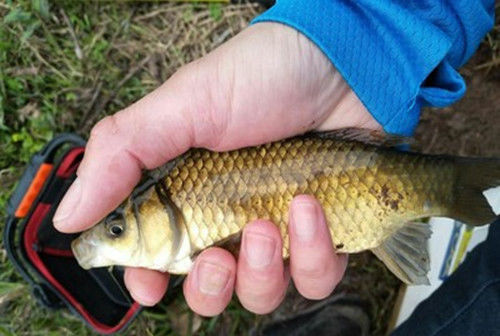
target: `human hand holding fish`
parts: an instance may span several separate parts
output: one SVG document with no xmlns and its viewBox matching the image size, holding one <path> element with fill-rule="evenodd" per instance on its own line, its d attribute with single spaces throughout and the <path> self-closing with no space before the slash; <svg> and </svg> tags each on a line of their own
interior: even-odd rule
<svg viewBox="0 0 500 336">
<path fill-rule="evenodd" d="M 165 293 L 168 277 L 163 271 L 189 273 L 184 283 L 184 293 L 189 306 L 201 315 L 213 316 L 224 310 L 235 290 L 244 307 L 256 313 L 267 313 L 276 308 L 283 298 L 290 274 L 301 295 L 314 299 L 326 298 L 340 280 L 346 267 L 346 256 L 335 251 L 350 253 L 370 249 L 402 280 L 409 283 L 426 282 L 428 259 L 424 246 L 430 232 L 425 224 L 407 222 L 431 215 L 451 215 L 477 225 L 491 219 L 491 211 L 479 211 L 476 217 L 460 207 L 467 203 L 474 210 L 484 210 L 484 201 L 475 190 L 499 181 L 498 162 L 422 156 L 397 152 L 356 141 L 382 142 L 378 133 L 346 132 L 347 142 L 340 133 L 277 141 L 313 130 L 323 131 L 351 127 L 379 130 L 379 125 L 317 47 L 293 29 L 274 23 L 261 23 L 251 27 L 205 57 L 182 68 L 162 86 L 131 106 L 101 121 L 93 130 L 76 180 L 62 202 L 54 219 L 55 226 L 63 232 L 78 232 L 101 222 L 77 241 L 73 251 L 83 267 L 92 267 L 116 264 L 145 268 L 127 268 L 124 281 L 135 299 L 145 305 L 154 305 Z M 100 221 L 127 198 L 138 182 L 144 169 L 152 169 L 167 163 L 167 175 L 143 193 L 133 196 L 111 215 Z M 230 253 L 218 247 L 210 247 L 242 232 L 242 244 L 237 263 Z M 485 177 L 473 181 L 470 176 L 475 168 L 482 168 Z M 282 257 L 290 257 L 290 268 L 285 267 Z"/>
<path fill-rule="evenodd" d="M 377 124 L 317 47 L 293 29 L 278 24 L 262 23 L 249 28 L 205 57 L 182 68 L 159 88 L 128 108 L 102 120 L 92 130 L 83 161 L 77 173 L 78 177 L 61 204 L 54 219 L 55 226 L 63 232 L 77 232 L 91 227 L 114 209 L 128 196 L 139 180 L 143 169 L 153 169 L 176 157 L 192 147 L 203 147 L 218 151 L 240 148 L 281 139 L 315 129 L 325 130 L 349 126 L 378 128 Z M 210 248 L 200 253 L 184 285 L 186 299 L 191 308 L 202 315 L 213 315 L 222 311 L 230 300 L 234 288 L 244 306 L 257 313 L 265 313 L 274 309 L 282 299 L 288 280 L 280 253 L 281 239 L 274 225 L 265 219 L 249 223 L 243 234 L 243 248 L 237 262 L 231 254 L 219 248 Z M 301 293 L 311 298 L 320 298 L 329 294 L 342 275 L 346 264 L 346 257 L 335 255 L 317 202 L 305 197 L 298 199 L 292 210 L 306 209 L 296 213 L 297 222 L 318 217 L 313 223 L 301 223 L 315 231 L 314 243 L 303 243 L 291 233 L 291 274 Z M 125 276 L 126 285 L 135 299 L 145 305 L 155 305 L 165 293 L 168 277 L 166 273 L 139 268 L 127 268 Z M 266 263 L 262 260 L 273 255 Z"/>
</svg>

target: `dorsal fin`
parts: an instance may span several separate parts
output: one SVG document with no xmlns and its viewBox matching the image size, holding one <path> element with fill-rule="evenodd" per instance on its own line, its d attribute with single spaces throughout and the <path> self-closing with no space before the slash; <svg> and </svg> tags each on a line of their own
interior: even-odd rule
<svg viewBox="0 0 500 336">
<path fill-rule="evenodd" d="M 427 246 L 427 242 L 431 234 L 430 226 L 426 223 L 410 222 L 391 236 L 379 247 L 372 249 L 372 252 L 401 280 L 407 284 L 416 285 L 429 284 L 427 276 L 430 266 L 430 260 Z"/>
<path fill-rule="evenodd" d="M 313 133 L 317 136 L 324 138 L 331 138 L 343 140 L 357 141 L 368 144 L 380 146 L 391 147 L 410 144 L 413 142 L 413 138 L 389 134 L 382 131 L 359 128 L 343 128 L 341 129 L 323 132 Z"/>
</svg>

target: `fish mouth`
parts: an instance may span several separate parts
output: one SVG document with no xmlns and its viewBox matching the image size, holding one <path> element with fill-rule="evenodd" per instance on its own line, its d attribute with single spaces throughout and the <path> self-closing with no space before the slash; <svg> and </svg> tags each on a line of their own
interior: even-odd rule
<svg viewBox="0 0 500 336">
<path fill-rule="evenodd" d="M 95 245 L 86 239 L 81 238 L 83 237 L 78 237 L 71 243 L 71 247 L 73 254 L 76 259 L 78 263 L 82 268 L 87 270 L 93 267 L 96 267 L 95 263 L 96 255 Z"/>
</svg>

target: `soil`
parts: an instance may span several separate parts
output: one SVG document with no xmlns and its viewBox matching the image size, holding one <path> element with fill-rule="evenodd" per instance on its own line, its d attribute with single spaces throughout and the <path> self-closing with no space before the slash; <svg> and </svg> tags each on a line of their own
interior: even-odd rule
<svg viewBox="0 0 500 336">
<path fill-rule="evenodd" d="M 452 106 L 440 109 L 428 108 L 423 110 L 420 123 L 415 136 L 417 141 L 416 148 L 424 152 L 440 154 L 450 154 L 466 156 L 500 157 L 500 69 L 497 67 L 489 71 L 476 69 L 485 62 L 485 58 L 489 51 L 482 47 L 461 72 L 467 84 L 467 89 L 465 97 Z"/>
</svg>

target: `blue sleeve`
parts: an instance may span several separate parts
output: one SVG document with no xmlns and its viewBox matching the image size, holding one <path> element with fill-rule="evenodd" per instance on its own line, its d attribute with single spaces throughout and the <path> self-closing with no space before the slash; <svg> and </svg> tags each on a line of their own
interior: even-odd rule
<svg viewBox="0 0 500 336">
<path fill-rule="evenodd" d="M 389 133 L 411 135 L 419 120 L 421 106 L 428 105 L 442 107 L 460 99 L 465 91 L 465 84 L 457 69 L 464 64 L 477 48 L 482 38 L 493 25 L 494 0 L 398 0 L 278 0 L 274 6 L 256 18 L 253 23 L 268 21 L 280 22 L 296 29 L 308 37 L 323 51 L 373 116 Z"/>
</svg>

